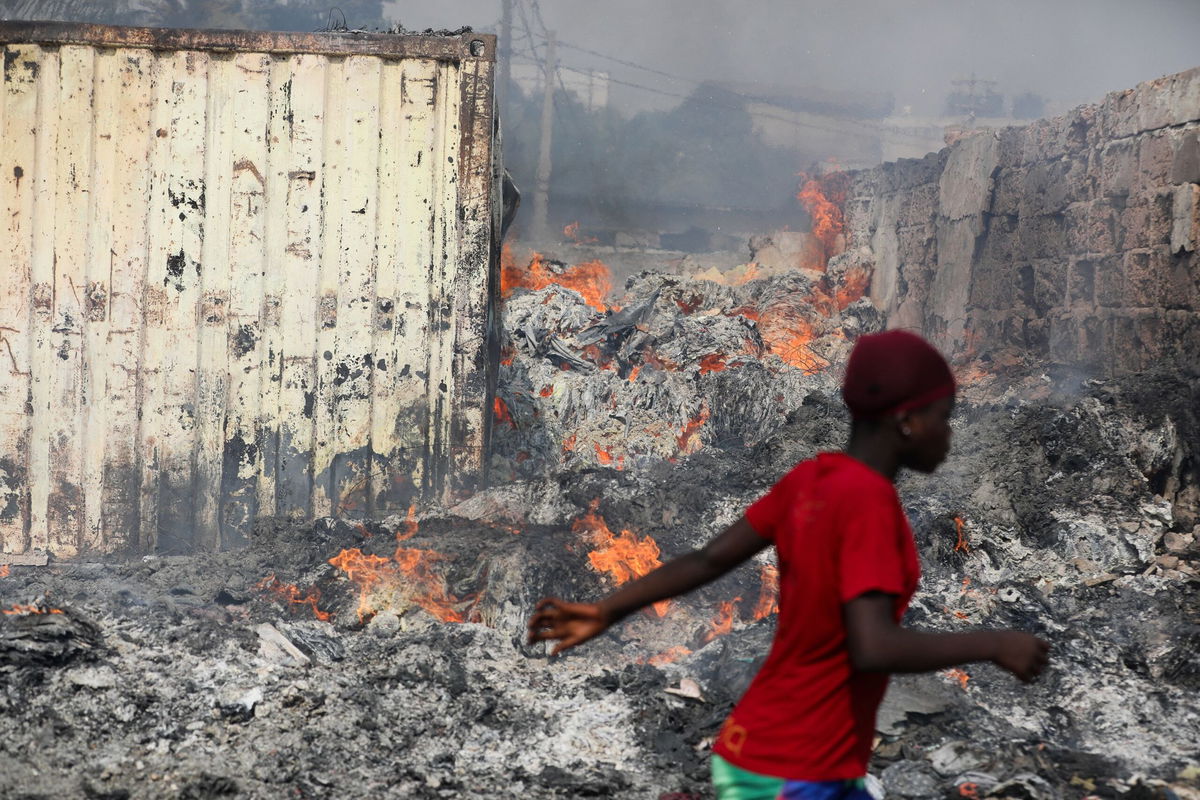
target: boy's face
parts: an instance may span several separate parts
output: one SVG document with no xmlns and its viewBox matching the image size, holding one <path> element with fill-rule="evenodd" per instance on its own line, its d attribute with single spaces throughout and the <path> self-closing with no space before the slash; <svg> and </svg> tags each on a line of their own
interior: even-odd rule
<svg viewBox="0 0 1200 800">
<path fill-rule="evenodd" d="M 952 435 L 950 421 L 954 403 L 954 397 L 947 397 L 908 413 L 900 423 L 907 426 L 910 432 L 907 438 L 908 445 L 902 455 L 904 466 L 925 473 L 932 473 L 945 459 L 948 454 Z"/>
</svg>

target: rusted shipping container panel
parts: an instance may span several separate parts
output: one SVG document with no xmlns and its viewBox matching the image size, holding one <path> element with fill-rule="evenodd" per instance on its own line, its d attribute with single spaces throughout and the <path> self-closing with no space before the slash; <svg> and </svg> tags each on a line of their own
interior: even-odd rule
<svg viewBox="0 0 1200 800">
<path fill-rule="evenodd" d="M 493 94 L 494 38 L 164 30 L 51 23 L 0 23 L 4 68 L 0 123 L 0 555 L 46 551 L 64 558 L 87 552 L 212 549 L 238 544 L 258 515 L 382 514 L 422 497 L 462 494 L 482 478 L 495 372 L 493 324 L 499 212 Z"/>
</svg>

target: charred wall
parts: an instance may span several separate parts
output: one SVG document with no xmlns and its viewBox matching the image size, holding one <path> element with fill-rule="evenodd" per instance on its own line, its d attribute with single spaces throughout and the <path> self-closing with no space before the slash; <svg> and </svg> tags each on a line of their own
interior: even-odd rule
<svg viewBox="0 0 1200 800">
<path fill-rule="evenodd" d="M 851 246 L 876 267 L 870 296 L 888 315 L 890 326 L 921 329 L 956 356 L 985 355 L 1010 350 L 1052 363 L 1077 365 L 1100 374 L 1134 371 L 1162 362 L 1200 363 L 1200 115 L 1200 72 L 1199 68 L 1110 94 L 1101 102 L 1023 127 L 981 131 L 921 160 L 902 160 L 855 174 L 845 211 Z"/>
</svg>

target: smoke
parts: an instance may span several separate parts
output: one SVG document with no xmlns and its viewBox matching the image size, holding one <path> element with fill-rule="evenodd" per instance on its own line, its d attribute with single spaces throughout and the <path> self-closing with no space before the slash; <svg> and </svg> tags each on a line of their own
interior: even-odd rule
<svg viewBox="0 0 1200 800">
<path fill-rule="evenodd" d="M 1107 91 L 1197 66 L 1194 32 L 1200 29 L 1200 5 L 1192 0 L 1057 0 L 1053 4 L 1035 0 L 909 0 L 903 4 L 878 0 L 752 0 L 738 4 L 719 0 L 610 0 L 604 4 L 585 0 L 525 0 L 528 12 L 513 15 L 517 38 L 524 36 L 526 20 L 540 48 L 541 22 L 564 41 L 595 51 L 563 50 L 562 63 L 581 69 L 605 69 L 613 78 L 646 87 L 612 86 L 612 102 L 627 112 L 672 106 L 703 81 L 733 81 L 797 87 L 818 86 L 846 92 L 881 91 L 894 93 L 898 105 L 933 113 L 939 111 L 951 80 L 975 76 L 997 81 L 1001 92 L 1011 97 L 1029 90 L 1050 98 L 1053 111 L 1096 100 Z M 410 30 L 453 29 L 466 24 L 490 32 L 498 27 L 503 0 L 444 0 L 435 4 L 400 0 L 216 0 L 207 3 L 194 0 L 4 0 L 0 18 L 46 18 L 92 21 L 170 16 L 170 25 L 191 26 L 219 23 L 307 29 L 337 6 L 351 28 L 398 22 Z M 609 56 L 676 77 L 641 70 L 601 56 Z"/>
<path fill-rule="evenodd" d="M 611 244 L 616 231 L 679 235 L 698 230 L 739 235 L 807 222 L 795 200 L 796 174 L 828 161 L 852 169 L 939 148 L 950 94 L 964 91 L 962 81 L 981 80 L 989 116 L 1052 115 L 1136 83 L 1197 65 L 1194 31 L 1200 30 L 1200 4 L 1192 0 L 1057 0 L 909 0 L 903 4 L 881 0 L 752 0 L 740 3 L 717 0 L 609 0 L 513 0 L 511 60 L 514 82 L 502 89 L 506 164 L 527 196 L 534 187 L 542 124 L 540 77 L 548 31 L 558 39 L 552 144 L 551 230 L 581 221 L 583 234 Z M 232 27 L 313 30 L 342 24 L 351 29 L 454 30 L 466 24 L 479 31 L 498 32 L 505 0 L 445 0 L 439 3 L 375 0 L 240 0 L 5 0 L 0 16 L 194 27 Z M 877 132 L 898 118 L 928 122 L 924 135 L 881 144 Z M 602 93 L 573 89 L 572 81 L 602 71 Z"/>
<path fill-rule="evenodd" d="M 613 0 L 600 4 L 583 0 L 543 0 L 543 20 L 562 40 L 694 81 L 729 80 L 788 86 L 822 86 L 845 91 L 890 91 L 901 105 L 924 103 L 931 112 L 939 111 L 951 79 L 977 77 L 996 81 L 1007 96 L 1030 90 L 1046 96 L 1062 108 L 1096 100 L 1108 91 L 1197 66 L 1194 32 L 1200 28 L 1200 5 L 1191 0 L 1153 0 L 1137 4 L 1116 0 L 1006 0 L 909 0 L 903 4 L 878 0 L 810 0 L 800 3 L 770 0 L 734 3 L 717 0 Z M 384 8 L 411 28 L 472 24 L 487 29 L 500 17 L 500 0 L 446 0 L 438 5 L 391 1 Z M 613 76 L 666 91 L 687 93 L 688 85 L 582 52 L 569 55 L 578 66 L 609 70 Z M 660 107 L 671 98 L 628 87 L 613 87 L 614 101 L 627 108 Z"/>
</svg>

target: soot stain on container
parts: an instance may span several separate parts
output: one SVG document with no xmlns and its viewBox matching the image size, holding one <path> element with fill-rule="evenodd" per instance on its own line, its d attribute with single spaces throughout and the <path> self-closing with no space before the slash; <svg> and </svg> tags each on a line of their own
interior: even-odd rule
<svg viewBox="0 0 1200 800">
<path fill-rule="evenodd" d="M 243 324 L 238 327 L 237 331 L 231 338 L 231 345 L 234 357 L 240 359 L 255 349 L 260 337 L 255 325 L 251 324 Z"/>
<path fill-rule="evenodd" d="M 23 466 L 9 457 L 0 457 L 0 522 L 8 523 L 22 517 L 22 501 L 25 490 L 21 487 L 28 486 L 27 473 Z"/>
<path fill-rule="evenodd" d="M 166 263 L 166 276 L 164 279 L 164 286 L 173 286 L 178 291 L 182 292 L 185 288 L 183 278 L 187 259 L 185 251 L 181 248 L 178 253 L 168 255 Z"/>
</svg>

